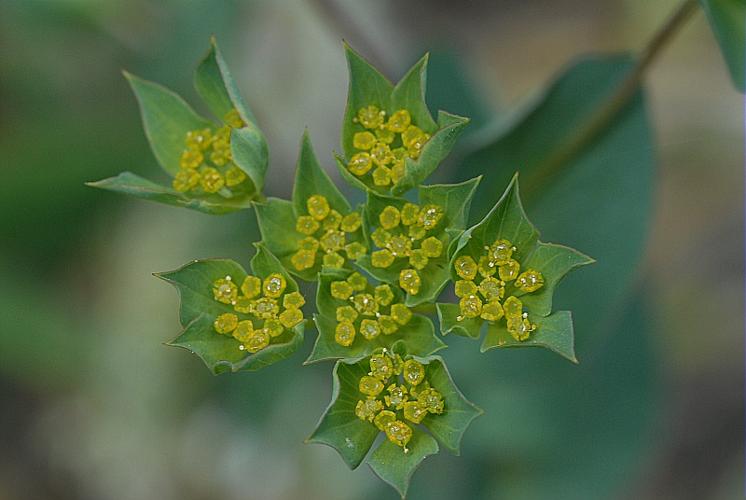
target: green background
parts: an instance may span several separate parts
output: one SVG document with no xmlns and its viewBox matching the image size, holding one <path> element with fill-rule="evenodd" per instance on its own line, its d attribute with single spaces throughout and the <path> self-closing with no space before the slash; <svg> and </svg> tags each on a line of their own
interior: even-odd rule
<svg viewBox="0 0 746 500">
<path fill-rule="evenodd" d="M 461 147 L 434 177 L 451 182 L 486 173 L 474 205 L 474 218 L 487 211 L 516 169 L 528 175 L 560 133 L 589 107 L 626 62 L 594 56 L 639 48 L 676 5 L 676 1 L 612 0 L 336 2 L 344 9 L 325 9 L 329 2 L 284 1 L 5 0 L 0 7 L 0 397 L 0 499 L 385 499 L 397 496 L 365 466 L 351 473 L 332 449 L 302 444 L 331 397 L 331 364 L 300 367 L 316 335 L 310 331 L 300 354 L 260 372 L 213 377 L 195 356 L 161 345 L 178 334 L 178 298 L 171 288 L 150 274 L 176 268 L 194 258 L 228 257 L 247 265 L 258 233 L 252 212 L 216 217 L 116 196 L 82 185 L 127 170 L 165 182 L 145 140 L 136 105 L 121 70 L 164 83 L 195 103 L 191 72 L 214 34 L 270 145 L 269 195 L 288 197 L 299 139 L 307 125 L 322 165 L 334 176 L 332 150 L 338 150 L 347 79 L 341 38 L 368 56 L 395 80 L 428 49 L 432 51 L 429 85 L 430 106 L 473 117 Z M 527 212 L 548 241 L 566 243 L 600 260 L 576 272 L 557 289 L 556 308 L 572 308 L 576 322 L 577 368 L 549 352 L 510 350 L 478 354 L 478 343 L 450 336 L 443 355 L 464 394 L 488 412 L 467 430 L 461 458 L 444 453 L 428 458 L 413 478 L 409 498 L 540 499 L 656 498 L 729 499 L 743 494 L 743 109 L 703 13 L 699 11 L 650 70 L 645 93 L 563 175 L 551 178 L 543 192 L 527 202 Z M 578 56 L 588 56 L 542 100 L 541 90 Z M 534 98 L 541 104 L 524 114 L 516 109 Z M 343 186 L 354 204 L 362 194 Z M 491 148 L 473 154 L 486 140 Z"/>
</svg>

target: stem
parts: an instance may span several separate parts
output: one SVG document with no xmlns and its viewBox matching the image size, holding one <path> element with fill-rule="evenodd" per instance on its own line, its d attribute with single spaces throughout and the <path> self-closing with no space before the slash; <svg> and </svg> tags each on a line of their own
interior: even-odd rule
<svg viewBox="0 0 746 500">
<path fill-rule="evenodd" d="M 635 95 L 639 88 L 646 71 L 671 39 L 693 14 L 698 7 L 698 0 L 684 0 L 675 11 L 653 36 L 639 54 L 635 63 L 625 78 L 607 99 L 585 122 L 581 127 L 562 144 L 528 177 L 526 193 L 529 198 L 538 191 L 549 180 L 563 168 L 569 165 L 569 160 L 577 154 L 607 128 L 616 115 L 620 113 Z"/>
</svg>

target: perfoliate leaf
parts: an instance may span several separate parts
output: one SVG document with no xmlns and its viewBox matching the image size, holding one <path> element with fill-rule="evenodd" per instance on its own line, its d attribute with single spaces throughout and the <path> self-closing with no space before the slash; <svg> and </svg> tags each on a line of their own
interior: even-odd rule
<svg viewBox="0 0 746 500">
<path fill-rule="evenodd" d="M 383 409 L 394 413 L 394 419 L 406 424 L 412 431 L 411 438 L 405 443 L 393 443 L 386 434 L 380 444 L 368 457 L 368 463 L 376 474 L 392 486 L 404 497 L 412 475 L 424 458 L 439 451 L 439 442 L 453 453 L 458 454 L 461 437 L 473 419 L 483 412 L 467 400 L 453 382 L 443 360 L 438 356 L 422 357 L 411 357 L 406 354 L 406 346 L 398 343 L 387 352 L 377 351 L 377 356 L 389 357 L 392 362 L 400 355 L 405 359 L 412 359 L 420 363 L 423 370 L 423 377 L 417 386 L 411 385 L 403 374 L 401 379 L 395 370 L 385 377 L 372 372 L 373 365 L 370 357 L 339 361 L 335 366 L 332 401 L 320 420 L 316 429 L 307 441 L 329 445 L 338 451 L 347 465 L 354 469 L 361 463 L 373 445 L 380 431 L 372 419 L 366 420 L 361 419 L 355 407 L 371 399 L 378 400 L 376 414 Z M 441 402 L 440 413 L 429 411 L 416 423 L 408 413 L 403 402 L 416 402 L 419 396 L 415 392 L 435 391 Z M 360 392 L 363 388 L 361 379 L 366 376 L 379 378 L 379 383 L 388 388 L 373 396 Z M 402 402 L 396 403 L 386 397 L 397 386 L 405 388 Z"/>
<path fill-rule="evenodd" d="M 521 204 L 516 173 L 504 194 L 483 220 L 463 233 L 455 247 L 449 267 L 453 281 L 465 287 L 471 282 L 472 292 L 463 292 L 459 304 L 437 304 L 442 334 L 452 333 L 476 339 L 480 336 L 483 323 L 488 323 L 488 331 L 482 347 L 482 352 L 495 347 L 536 346 L 546 347 L 575 363 L 573 328 L 570 313 L 562 312 L 549 316 L 552 306 L 552 296 L 559 281 L 574 268 L 592 263 L 594 260 L 568 247 L 540 242 L 538 232 L 528 219 Z M 489 314 L 498 315 L 497 319 L 485 315 L 483 307 L 496 298 L 482 284 L 485 270 L 490 272 L 496 287 L 499 282 L 503 288 L 499 296 L 500 306 Z M 502 274 L 511 267 L 504 257 L 495 257 L 493 247 L 499 243 L 505 246 L 511 266 L 515 266 L 515 272 Z M 525 274 L 539 275 L 539 286 L 525 288 L 519 285 Z M 507 302 L 517 300 L 518 313 L 509 313 Z M 514 331 L 508 331 L 510 314 Z M 458 270 L 463 263 L 465 270 Z"/>
<path fill-rule="evenodd" d="M 231 74 L 219 48 L 215 37 L 211 37 L 209 50 L 196 69 L 194 77 L 195 88 L 200 96 L 207 105 L 216 118 L 221 119 L 235 108 L 243 120 L 252 123 L 256 126 L 255 117 L 243 99 Z"/>
<path fill-rule="evenodd" d="M 154 154 L 159 163 L 169 174 L 174 175 L 179 171 L 181 154 L 184 149 L 184 139 L 188 131 L 199 129 L 208 128 L 213 125 L 210 121 L 198 115 L 180 96 L 168 89 L 156 83 L 145 80 L 125 72 L 125 76 L 128 80 L 139 104 L 145 133 Z"/>
<path fill-rule="evenodd" d="M 426 237 L 436 237 L 442 244 L 441 256 L 429 258 L 424 268 L 417 271 L 421 279 L 420 291 L 414 295 L 407 293 L 406 303 L 409 307 L 435 301 L 450 278 L 448 249 L 454 239 L 460 235 L 466 226 L 470 204 L 481 178 L 476 178 L 457 184 L 444 184 L 420 186 L 418 206 L 436 205 L 443 210 L 442 219 L 434 229 L 428 231 L 424 237 L 412 242 L 412 248 L 418 248 Z M 409 258 L 396 258 L 389 267 L 378 267 L 373 264 L 371 252 L 358 261 L 358 265 L 377 279 L 398 286 L 400 273 L 404 269 L 413 268 Z M 382 227 L 379 218 L 386 207 L 392 206 L 401 211 L 407 201 L 401 198 L 385 196 L 369 191 L 365 211 L 366 227 L 370 230 Z M 400 233 L 407 236 L 408 227 L 402 224 L 389 231 L 392 235 Z"/>
<path fill-rule="evenodd" d="M 355 408 L 360 398 L 358 387 L 359 380 L 369 372 L 369 362 L 367 357 L 361 360 L 341 361 L 336 364 L 333 371 L 333 379 L 332 400 L 313 432 L 306 442 L 325 444 L 335 449 L 350 468 L 354 469 L 358 467 L 365 457 L 379 432 L 377 428 L 369 423 L 361 420 L 355 415 Z"/>
<path fill-rule="evenodd" d="M 260 319 L 252 313 L 239 312 L 236 306 L 216 300 L 213 290 L 218 279 L 229 279 L 239 289 L 247 275 L 241 265 L 229 260 L 212 259 L 192 262 L 177 270 L 155 275 L 175 286 L 180 294 L 180 320 L 185 330 L 168 345 L 185 348 L 199 356 L 215 374 L 225 371 L 254 371 L 291 356 L 303 342 L 304 321 L 270 339 L 269 345 L 253 354 L 241 349 L 242 343 L 229 334 L 219 334 L 215 328 L 216 317 L 227 313 L 235 315 L 239 321 L 251 319 L 255 328 L 259 328 Z M 257 245 L 257 252 L 251 262 L 254 275 L 262 280 L 273 273 L 279 273 L 286 281 L 285 293 L 297 292 L 297 285 L 289 276 L 277 259 L 263 245 Z"/>
<path fill-rule="evenodd" d="M 746 0 L 699 0 L 706 14 L 719 45 L 734 84 L 739 91 L 743 93 L 746 88 L 746 21 Z"/>
<path fill-rule="evenodd" d="M 578 362 L 575 355 L 572 317 L 570 311 L 560 311 L 545 317 L 536 317 L 535 322 L 537 327 L 528 340 L 522 341 L 515 340 L 508 331 L 504 323 L 498 323 L 490 322 L 487 327 L 487 331 L 481 347 L 481 353 L 494 348 L 523 347 L 539 346 L 549 349 L 574 363 Z"/>
<path fill-rule="evenodd" d="M 393 334 L 380 334 L 372 340 L 365 339 L 359 332 L 359 325 L 366 316 L 361 315 L 355 320 L 356 335 L 351 345 L 343 346 L 335 340 L 337 321 L 336 316 L 338 307 L 351 306 L 350 302 L 333 297 L 331 293 L 331 283 L 337 281 L 343 281 L 352 273 L 347 270 L 325 270 L 319 274 L 319 280 L 316 298 L 318 312 L 314 319 L 318 332 L 317 340 L 306 364 L 330 359 L 350 359 L 368 355 L 376 349 L 383 347 L 391 347 L 394 343 L 401 342 L 408 353 L 423 356 L 436 352 L 446 346 L 435 334 L 433 324 L 429 318 L 417 314 L 413 315 L 407 324 L 399 326 Z M 401 295 L 395 292 L 394 302 L 401 301 Z M 373 294 L 372 284 L 366 292 Z"/>
<path fill-rule="evenodd" d="M 343 233 L 345 245 L 358 243 L 367 249 L 367 245 L 361 226 L 353 231 L 344 231 L 345 226 L 337 221 L 334 228 L 327 226 L 335 216 L 332 211 L 343 217 L 355 212 L 360 214 L 360 209 L 352 210 L 348 202 L 321 167 L 316 159 L 308 134 L 304 133 L 298 158 L 292 202 L 269 197 L 264 203 L 256 203 L 257 219 L 264 243 L 282 262 L 291 273 L 307 281 L 316 281 L 318 272 L 323 268 L 325 250 L 324 235 L 332 228 L 339 237 L 339 232 Z M 309 218 L 308 202 L 311 197 L 324 197 L 329 208 L 329 215 L 316 223 L 317 227 L 311 235 L 299 232 L 297 225 L 300 217 Z M 312 263 L 310 267 L 298 266 L 294 259 L 301 249 L 302 239 L 315 241 L 317 249 L 313 251 Z M 344 258 L 344 265 L 347 269 L 352 265 L 346 248 L 334 252 Z"/>
<path fill-rule="evenodd" d="M 337 157 L 337 165 L 344 179 L 356 187 L 384 194 L 401 194 L 417 186 L 433 171 L 452 149 L 455 141 L 469 120 L 440 111 L 437 123 L 428 110 L 425 99 L 427 55 L 415 64 L 395 87 L 390 82 L 350 47 L 345 45 L 349 74 L 349 90 L 342 132 L 342 147 L 345 157 Z M 373 146 L 355 147 L 355 134 L 371 134 L 379 144 L 390 150 L 400 149 L 403 153 L 403 173 L 395 173 L 393 156 L 380 164 L 382 168 L 378 169 L 378 162 L 364 172 L 351 172 L 347 164 L 359 153 L 368 154 Z M 403 126 L 390 129 L 387 121 L 399 110 L 407 110 L 411 125 L 423 133 L 415 149 L 410 151 L 410 143 L 404 141 Z M 360 121 L 358 113 L 369 105 L 382 112 L 380 124 L 366 124 Z M 378 170 L 385 171 L 391 170 L 391 181 L 376 182 L 374 173 Z M 387 131 L 392 134 L 388 139 L 384 138 Z"/>
<path fill-rule="evenodd" d="M 426 457 L 438 453 L 439 449 L 437 441 L 426 433 L 420 430 L 414 430 L 412 438 L 408 445 L 409 452 L 405 454 L 400 447 L 387 440 L 383 441 L 379 447 L 372 453 L 368 461 L 370 467 L 381 479 L 396 489 L 402 498 L 406 497 L 407 492 L 412 475 Z"/>
<path fill-rule="evenodd" d="M 219 215 L 228 213 L 243 209 L 251 208 L 251 199 L 246 196 L 227 199 L 217 195 L 201 197 L 191 197 L 187 194 L 178 192 L 169 187 L 155 183 L 130 172 L 122 172 L 117 176 L 93 182 L 85 183 L 89 186 L 129 195 L 138 198 L 195 210 L 208 214 Z"/>
</svg>

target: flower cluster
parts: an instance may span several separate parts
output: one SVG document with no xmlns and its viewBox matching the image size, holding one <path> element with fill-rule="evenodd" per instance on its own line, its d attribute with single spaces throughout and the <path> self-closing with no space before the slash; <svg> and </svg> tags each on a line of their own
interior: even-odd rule
<svg viewBox="0 0 746 500">
<path fill-rule="evenodd" d="M 443 218 L 444 212 L 443 208 L 434 204 L 428 204 L 422 207 L 408 202 L 402 206 L 401 210 L 392 205 L 386 206 L 380 213 L 378 219 L 379 226 L 371 234 L 372 241 L 379 249 L 372 252 L 371 257 L 372 266 L 380 268 L 388 268 L 398 259 L 407 259 L 411 268 L 402 269 L 399 276 L 399 286 L 411 295 L 415 295 L 419 292 L 421 281 L 418 271 L 427 266 L 429 259 L 440 257 L 443 253 L 443 242 L 435 236 L 428 236 L 428 233 L 434 230 Z"/>
<path fill-rule="evenodd" d="M 344 280 L 330 282 L 330 293 L 333 298 L 348 304 L 336 306 L 336 315 L 335 340 L 337 344 L 348 348 L 354 341 L 358 332 L 365 340 L 370 341 L 375 339 L 381 335 L 390 335 L 396 332 L 402 326 L 408 324 L 412 317 L 412 312 L 403 304 L 395 301 L 395 295 L 391 287 L 387 283 L 373 287 L 361 273 L 353 272 Z"/>
<path fill-rule="evenodd" d="M 272 339 L 280 336 L 288 329 L 292 328 L 303 320 L 303 314 L 300 308 L 305 304 L 305 300 L 299 292 L 286 293 L 287 280 L 280 273 L 272 273 L 263 280 L 253 275 L 246 276 L 239 288 L 230 275 L 215 281 L 212 285 L 212 293 L 215 300 L 221 303 L 231 305 L 236 313 L 223 313 L 216 318 L 213 324 L 214 329 L 218 334 L 231 335 L 239 342 L 239 349 L 254 353 L 258 352 L 270 345 Z"/>
<path fill-rule="evenodd" d="M 356 402 L 355 415 L 360 419 L 374 424 L 380 431 L 384 432 L 390 441 L 403 448 L 404 453 L 408 453 L 407 443 L 411 440 L 413 431 L 410 425 L 404 421 L 419 425 L 428 414 L 441 415 L 444 411 L 443 395 L 431 387 L 426 379 L 426 366 L 414 359 L 403 360 L 399 355 L 384 349 L 370 357 L 370 372 L 359 380 L 359 392 L 365 397 Z"/>
<path fill-rule="evenodd" d="M 357 152 L 351 157 L 347 167 L 350 172 L 359 177 L 363 176 L 372 170 L 373 185 L 384 187 L 397 184 L 405 175 L 406 158 L 417 159 L 430 136 L 413 123 L 410 112 L 405 109 L 396 110 L 386 121 L 386 112 L 373 105 L 368 105 L 358 110 L 357 115 L 352 121 L 362 130 L 354 133 L 353 146 Z"/>
<path fill-rule="evenodd" d="M 535 269 L 527 269 L 521 273 L 521 263 L 512 257 L 517 248 L 508 240 L 501 239 L 484 248 L 485 253 L 478 258 L 478 263 L 472 256 L 462 255 L 454 261 L 454 270 L 461 279 L 455 282 L 455 294 L 460 298 L 459 305 L 460 314 L 456 319 L 461 322 L 466 318 L 481 318 L 487 321 L 495 322 L 505 317 L 508 331 L 516 341 L 526 341 L 537 326 L 528 319 L 528 312 L 524 312 L 523 303 L 516 295 L 534 292 L 544 285 L 543 275 Z M 508 288 L 508 297 L 501 303 Z"/>
<path fill-rule="evenodd" d="M 344 215 L 331 208 L 327 198 L 322 195 L 316 194 L 309 197 L 306 201 L 307 214 L 298 216 L 296 220 L 296 230 L 305 236 L 299 243 L 299 248 L 291 257 L 292 266 L 299 272 L 314 267 L 321 249 L 323 266 L 331 268 L 342 268 L 346 262 L 341 252 L 345 252 L 346 258 L 353 261 L 366 253 L 366 247 L 357 241 L 347 242 L 347 235 L 358 230 L 361 225 L 361 216 L 356 210 Z"/>
<path fill-rule="evenodd" d="M 179 162 L 179 170 L 173 178 L 172 185 L 175 190 L 181 192 L 187 192 L 201 189 L 204 193 L 217 193 L 226 188 L 232 188 L 236 189 L 248 179 L 247 175 L 237 166 L 233 162 L 230 137 L 232 128 L 242 128 L 245 124 L 234 108 L 223 117 L 225 125 L 218 128 L 207 128 L 187 131 L 185 138 L 185 147 L 181 154 Z"/>
</svg>

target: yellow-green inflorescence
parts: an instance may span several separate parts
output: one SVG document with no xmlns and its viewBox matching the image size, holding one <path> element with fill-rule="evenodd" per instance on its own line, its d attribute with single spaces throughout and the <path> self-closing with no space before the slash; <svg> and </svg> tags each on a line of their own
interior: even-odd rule
<svg viewBox="0 0 746 500">
<path fill-rule="evenodd" d="M 239 349 L 254 353 L 258 352 L 270 345 L 274 339 L 282 335 L 285 331 L 294 327 L 304 319 L 301 308 L 305 303 L 303 296 L 297 291 L 286 293 L 287 282 L 284 276 L 278 273 L 273 273 L 262 279 L 248 274 L 242 283 L 236 283 L 231 276 L 226 276 L 215 281 L 212 285 L 213 298 L 218 302 L 232 306 L 235 312 L 219 314 L 213 323 L 214 329 L 218 334 L 230 335 L 239 342 Z"/>
<path fill-rule="evenodd" d="M 444 244 L 437 236 L 432 235 L 444 216 L 443 208 L 432 203 L 421 206 L 407 202 L 400 209 L 392 205 L 388 205 L 378 215 L 378 226 L 371 234 L 372 241 L 379 248 L 371 253 L 371 266 L 379 268 L 388 268 L 400 259 L 406 259 L 408 265 L 399 273 L 399 286 L 411 295 L 418 295 L 422 282 L 420 273 L 427 265 L 430 259 L 439 258 L 444 252 Z"/>
<path fill-rule="evenodd" d="M 349 241 L 348 236 L 357 231 L 361 225 L 361 216 L 356 210 L 343 215 L 331 207 L 326 197 L 319 194 L 313 194 L 306 201 L 306 213 L 298 216 L 296 220 L 296 231 L 306 236 L 300 240 L 298 249 L 291 257 L 291 264 L 295 270 L 300 271 L 313 268 L 320 258 L 323 267 L 332 268 L 343 268 L 347 259 L 353 261 L 366 253 L 366 247 L 358 241 Z"/>
<path fill-rule="evenodd" d="M 231 150 L 231 129 L 246 126 L 235 108 L 227 113 L 223 119 L 224 125 L 218 128 L 209 128 L 187 131 L 184 141 L 185 147 L 181 154 L 179 164 L 180 168 L 172 180 L 172 186 L 176 191 L 212 194 L 220 192 L 225 189 L 231 192 L 242 189 L 249 177 L 233 161 Z"/>
<path fill-rule="evenodd" d="M 415 124 L 408 110 L 404 109 L 397 110 L 387 117 L 385 112 L 373 104 L 359 109 L 353 122 L 359 126 L 353 137 L 353 147 L 355 152 L 349 160 L 347 167 L 354 176 L 362 177 L 370 172 L 374 185 L 385 188 L 398 183 L 405 176 L 406 158 L 417 159 L 430 136 Z"/>
<path fill-rule="evenodd" d="M 346 280 L 331 281 L 330 286 L 330 293 L 333 298 L 347 303 L 336 307 L 335 342 L 341 346 L 348 347 L 352 345 L 356 337 L 360 336 L 366 341 L 372 341 L 382 335 L 390 335 L 396 333 L 400 327 L 408 324 L 412 317 L 412 311 L 402 303 L 396 301 L 394 292 L 388 284 L 371 285 L 363 275 L 354 271 Z"/>
<path fill-rule="evenodd" d="M 427 415 L 441 415 L 445 409 L 443 397 L 438 391 L 431 387 L 427 379 L 427 366 L 414 359 L 403 360 L 399 355 L 384 349 L 373 354 L 370 358 L 370 372 L 359 380 L 358 387 L 360 398 L 355 407 L 355 413 L 358 418 L 371 423 L 384 433 L 391 442 L 403 448 L 404 453 L 408 453 L 407 445 L 413 434 L 413 424 L 420 424 Z"/>
<path fill-rule="evenodd" d="M 519 292 L 523 294 L 535 292 L 544 285 L 543 275 L 536 269 L 522 269 L 521 264 L 514 256 L 517 249 L 509 240 L 499 239 L 489 246 L 484 246 L 484 253 L 478 256 L 460 255 L 454 262 L 454 269 L 459 279 L 455 283 L 455 293 L 459 300 L 460 313 L 456 320 L 479 318 L 491 322 L 505 321 L 510 335 L 517 341 L 526 341 L 537 326 L 530 321 L 528 312 L 520 298 L 514 295 Z"/>
</svg>

